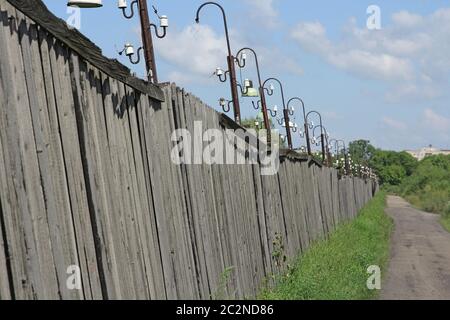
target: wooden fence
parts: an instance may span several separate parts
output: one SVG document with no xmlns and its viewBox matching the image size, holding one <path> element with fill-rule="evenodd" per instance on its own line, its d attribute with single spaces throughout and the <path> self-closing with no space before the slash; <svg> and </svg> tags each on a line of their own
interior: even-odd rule
<svg viewBox="0 0 450 320">
<path fill-rule="evenodd" d="M 136 80 L 120 81 L 102 68 L 37 23 L 29 11 L 27 16 L 15 7 L 28 1 L 0 1 L 0 299 L 198 299 L 252 297 L 270 275 L 284 270 L 283 256 L 293 258 L 308 248 L 311 243 L 326 236 L 340 224 L 355 217 L 358 211 L 371 199 L 377 187 L 373 181 L 347 177 L 339 179 L 336 170 L 320 166 L 308 160 L 282 157 L 279 174 L 262 177 L 260 165 L 176 165 L 171 161 L 172 133 L 176 128 L 185 128 L 193 132 L 194 121 L 202 121 L 203 127 L 223 130 L 221 115 L 195 97 L 172 85 L 151 89 L 152 94 L 137 89 Z M 70 290 L 67 284 L 69 266 L 79 266 L 81 274 L 82 290 Z"/>
</svg>

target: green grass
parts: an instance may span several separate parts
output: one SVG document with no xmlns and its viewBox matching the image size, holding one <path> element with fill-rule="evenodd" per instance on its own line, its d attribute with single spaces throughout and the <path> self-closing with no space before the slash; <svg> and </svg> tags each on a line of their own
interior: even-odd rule
<svg viewBox="0 0 450 320">
<path fill-rule="evenodd" d="M 450 215 L 447 216 L 442 218 L 441 221 L 441 222 L 445 229 L 447 229 L 450 233 Z"/>
<path fill-rule="evenodd" d="M 418 195 L 414 194 L 405 196 L 405 199 L 415 207 L 421 210 L 428 212 L 439 214 L 442 216 L 440 220 L 444 228 L 450 232 L 450 203 L 448 194 L 448 191 L 436 191 L 425 191 Z"/>
<path fill-rule="evenodd" d="M 386 201 L 386 196 L 385 192 L 380 192 L 362 211 L 359 217 L 349 223 L 342 225 L 326 240 L 321 241 L 315 244 L 303 255 L 298 260 L 287 274 L 282 276 L 275 288 L 271 289 L 264 289 L 260 295 L 262 300 L 342 300 L 371 299 L 375 298 L 379 292 L 368 290 L 366 285 L 368 277 L 367 268 L 372 265 L 378 265 L 384 270 L 389 257 L 389 242 L 393 224 L 391 220 L 384 212 Z"/>
<path fill-rule="evenodd" d="M 409 176 L 405 177 L 399 185 L 394 187 L 387 186 L 386 189 L 391 192 L 393 191 L 403 197 L 414 206 L 424 211 L 439 214 L 441 215 L 441 221 L 443 226 L 450 231 L 450 156 L 439 155 L 427 157 L 418 163 L 416 167 Z"/>
</svg>

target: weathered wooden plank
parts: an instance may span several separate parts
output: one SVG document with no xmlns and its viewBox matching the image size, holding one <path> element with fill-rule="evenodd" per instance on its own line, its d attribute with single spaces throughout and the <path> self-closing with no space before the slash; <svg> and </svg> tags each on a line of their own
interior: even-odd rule
<svg viewBox="0 0 450 320">
<path fill-rule="evenodd" d="M 168 182 L 167 187 L 171 192 L 167 192 L 172 200 L 173 225 L 175 232 L 173 240 L 176 245 L 177 250 L 175 252 L 177 276 L 178 276 L 177 282 L 180 295 L 184 297 L 198 298 L 198 284 L 196 277 L 195 261 L 193 257 L 193 243 L 189 229 L 189 224 L 186 203 L 182 196 L 184 192 L 182 189 L 182 175 L 180 166 L 176 165 L 171 161 L 162 161 L 163 166 L 168 178 L 165 182 Z M 172 92 L 172 99 L 174 103 L 168 105 L 166 116 L 170 125 L 164 125 L 161 131 L 164 135 L 166 140 L 176 128 L 175 121 L 175 115 L 177 106 L 182 102 L 182 95 L 178 88 L 173 84 L 171 88 Z M 161 153 L 166 159 L 170 159 L 170 154 L 173 148 L 171 144 L 167 143 L 162 146 Z"/>
<path fill-rule="evenodd" d="M 64 253 L 69 254 L 68 258 L 72 260 L 71 265 L 80 266 L 82 278 L 84 299 L 98 299 L 91 287 L 90 276 L 92 272 L 95 280 L 97 269 L 97 259 L 92 231 L 91 218 L 91 211 L 86 186 L 87 173 L 82 166 L 86 156 L 86 150 L 82 150 L 83 142 L 80 142 L 79 130 L 74 100 L 69 62 L 71 53 L 56 40 L 50 53 L 50 64 L 52 70 L 57 112 L 61 135 L 62 146 L 64 155 L 65 168 L 72 212 L 72 219 L 65 219 L 62 223 L 66 225 L 61 229 L 62 237 L 68 236 Z M 78 297 L 79 292 L 73 290 L 67 293 L 71 297 Z"/>
<path fill-rule="evenodd" d="M 340 187 L 339 189 L 340 193 L 341 211 L 343 218 L 345 222 L 349 220 L 350 218 L 350 213 L 347 194 L 347 179 L 348 178 L 344 177 L 340 180 Z"/>
<path fill-rule="evenodd" d="M 7 49 L 9 46 L 9 38 L 5 36 L 5 32 L 9 30 L 8 15 L 4 7 L 4 0 L 0 0 L 0 52 L 2 59 L 0 59 L 0 106 L 0 148 L 0 214 L 1 242 L 0 265 L 2 268 L 0 286 L 0 290 L 2 299 L 10 299 L 15 297 L 14 282 L 16 280 L 24 278 L 25 268 L 19 255 L 22 255 L 22 247 L 18 234 L 20 230 L 16 228 L 16 233 L 10 233 L 11 229 L 18 225 L 14 218 L 18 216 L 17 198 L 11 184 L 12 178 L 8 173 L 6 167 L 10 160 L 10 152 L 8 142 L 7 120 L 5 111 L 15 106 L 10 106 L 14 100 L 12 73 L 10 69 L 9 60 L 9 53 Z M 16 268 L 11 268 L 12 274 L 11 280 L 8 276 L 8 265 Z M 11 255 L 17 255 L 17 261 L 12 260 Z M 18 295 L 24 296 L 24 293 L 19 291 Z M 11 128 L 15 132 L 17 129 Z M 20 286 L 18 290 L 23 290 Z M 10 255 L 8 258 L 7 251 Z"/>
<path fill-rule="evenodd" d="M 349 203 L 351 204 L 352 208 L 352 214 L 353 212 L 352 218 L 354 218 L 356 217 L 358 212 L 357 208 L 355 192 L 355 184 L 354 179 L 350 177 L 349 180 L 349 188 L 350 188 L 349 192 L 350 196 Z"/>
<path fill-rule="evenodd" d="M 150 183 L 149 189 L 152 193 L 153 202 L 155 213 L 155 221 L 158 230 L 162 264 L 164 275 L 164 280 L 166 295 L 167 299 L 177 299 L 177 294 L 174 269 L 171 254 L 172 249 L 169 240 L 169 233 L 174 231 L 169 231 L 168 225 L 165 219 L 169 219 L 168 215 L 164 215 L 164 202 L 162 199 L 162 192 L 160 183 L 162 171 L 159 168 L 159 162 L 155 159 L 156 146 L 164 142 L 158 140 L 154 133 L 156 130 L 154 124 L 156 121 L 163 122 L 168 121 L 161 114 L 161 109 L 164 105 L 158 104 L 148 106 L 150 108 L 141 108 L 142 129 L 141 134 L 145 141 L 146 157 L 149 175 L 148 183 Z M 171 98 L 166 90 L 166 101 L 170 101 Z"/>
<path fill-rule="evenodd" d="M 281 248 L 285 243 L 287 236 L 286 226 L 285 224 L 283 210 L 280 197 L 280 190 L 278 180 L 278 175 L 272 176 L 261 176 L 265 213 L 270 253 L 272 261 L 272 268 L 275 274 L 281 271 L 280 267 L 281 267 L 276 258 Z"/>
<path fill-rule="evenodd" d="M 44 152 L 48 152 L 48 170 L 47 175 L 50 180 L 49 182 L 43 177 L 45 195 L 47 203 L 47 217 L 48 221 L 56 274 L 58 280 L 59 290 L 59 294 L 62 299 L 70 299 L 71 293 L 66 289 L 67 268 L 76 261 L 76 249 L 71 207 L 65 165 L 58 115 L 56 103 L 61 101 L 55 93 L 53 75 L 51 68 L 50 57 L 49 51 L 52 50 L 54 41 L 43 29 L 39 29 L 38 32 L 40 56 L 42 63 L 43 84 L 45 88 L 46 98 L 46 108 L 43 108 L 40 113 L 40 119 L 42 126 L 44 141 L 46 141 L 46 148 Z M 45 166 L 41 169 L 45 170 Z"/>
<path fill-rule="evenodd" d="M 298 239 L 296 246 L 292 248 L 292 255 L 289 257 L 296 257 L 302 252 L 305 245 L 302 235 L 305 231 L 305 228 L 303 216 L 303 206 L 300 200 L 300 196 L 299 196 L 301 180 L 300 181 L 299 175 L 300 163 L 297 161 L 292 163 L 291 167 L 290 176 L 292 188 L 291 193 L 292 191 L 293 220 L 294 219 L 296 227 L 296 235 Z"/>
<path fill-rule="evenodd" d="M 145 215 L 146 223 L 150 241 L 152 245 L 149 249 L 150 251 L 150 260 L 152 264 L 152 268 L 151 268 L 154 281 L 153 282 L 155 289 L 155 299 L 165 299 L 166 297 L 165 278 L 161 253 L 160 243 L 154 207 L 150 177 L 150 171 L 148 158 L 146 137 L 144 124 L 145 120 L 143 114 L 148 114 L 148 110 L 155 107 L 150 104 L 148 97 L 145 95 L 141 95 L 138 100 L 137 111 L 137 116 L 139 133 L 138 134 L 142 152 L 141 156 L 144 173 L 145 187 L 144 191 L 147 196 L 149 207 L 149 214 Z"/>
<path fill-rule="evenodd" d="M 138 299 L 144 299 L 148 297 L 149 291 L 145 273 L 145 269 L 141 254 L 142 250 L 138 230 L 136 215 L 139 209 L 139 205 L 136 201 L 135 173 L 131 140 L 129 136 L 130 134 L 128 109 L 130 108 L 129 102 L 130 98 L 127 93 L 123 84 L 118 83 L 118 96 L 121 103 L 121 113 L 119 118 L 116 122 L 118 133 L 117 137 L 119 146 L 119 164 L 123 173 L 121 181 L 125 182 L 123 192 L 123 200 L 126 206 L 126 211 L 124 212 L 124 222 L 126 230 L 126 242 L 128 249 L 128 254 L 131 264 L 136 297 Z"/>
<path fill-rule="evenodd" d="M 36 25 L 22 14 L 18 12 L 16 17 L 20 20 L 19 37 L 21 40 L 21 44 L 27 88 L 28 88 L 31 113 L 36 144 L 40 175 L 43 195 L 41 196 L 45 203 L 45 208 L 35 208 L 34 226 L 39 259 L 42 270 L 41 275 L 44 290 L 43 292 L 45 299 L 54 299 L 59 297 L 59 293 L 58 284 L 50 234 L 48 218 L 49 214 L 48 211 L 53 211 L 50 215 L 54 215 L 56 211 L 54 193 L 50 174 L 49 133 L 49 128 L 46 91 L 39 44 L 38 39 L 38 29 Z M 39 192 L 38 188 L 35 192 Z"/>
<path fill-rule="evenodd" d="M 299 250 L 301 250 L 300 228 L 297 224 L 296 216 L 299 215 L 299 208 L 295 203 L 295 191 L 297 185 L 296 181 L 292 179 L 294 175 L 293 172 L 295 167 L 294 163 L 289 160 L 286 160 L 281 164 L 279 174 L 278 173 L 281 193 L 282 203 L 284 207 L 283 211 L 285 215 L 287 233 L 286 242 L 286 246 L 284 254 L 290 257 L 295 257 Z"/>
<path fill-rule="evenodd" d="M 309 247 L 310 243 L 308 219 L 308 214 L 307 201 L 308 201 L 306 189 L 310 187 L 304 177 L 304 168 L 308 166 L 306 162 L 297 162 L 295 171 L 296 179 L 296 205 L 299 211 L 299 215 L 298 219 L 301 232 L 300 236 L 302 248 L 301 248 L 303 252 Z"/>
<path fill-rule="evenodd" d="M 137 225 L 139 233 L 145 269 L 145 274 L 147 279 L 149 292 L 152 299 L 157 299 L 165 297 L 161 261 L 155 227 L 154 223 L 151 221 L 150 216 L 154 216 L 153 208 L 150 206 L 152 202 L 146 186 L 144 164 L 139 135 L 138 114 L 140 113 L 135 108 L 149 107 L 140 102 L 140 99 L 147 100 L 147 97 L 142 95 L 138 96 L 128 88 L 127 95 L 130 99 L 128 111 L 128 115 L 130 130 L 130 137 L 132 141 L 133 151 L 134 155 L 133 160 L 135 164 L 135 188 L 135 192 L 137 207 Z"/>
<path fill-rule="evenodd" d="M 1 197 L 12 205 L 5 210 L 6 237 L 11 245 L 11 264 L 13 271 L 13 281 L 17 298 L 33 298 L 44 293 L 40 276 L 41 271 L 33 229 L 33 217 L 34 209 L 40 211 L 44 206 L 41 189 L 34 137 L 27 90 L 20 44 L 18 33 L 19 23 L 15 9 L 6 2 L 2 2 L 0 9 L 2 13 L 2 43 L 7 43 L 6 47 L 2 47 L 2 61 L 1 68 L 3 87 L 6 94 L 6 103 L 3 108 L 2 118 L 6 122 L 0 127 L 4 130 L 2 134 L 3 144 L 8 149 L 4 151 L 4 159 L 9 191 L 7 196 Z M 32 190 L 36 187 L 36 193 L 27 194 L 27 190 Z"/>
<path fill-rule="evenodd" d="M 341 221 L 339 209 L 339 198 L 338 181 L 338 177 L 337 170 L 333 169 L 331 171 L 331 178 L 330 176 L 331 182 L 332 203 L 333 217 L 333 218 L 336 228 L 341 222 Z"/>
<path fill-rule="evenodd" d="M 198 292 L 194 269 L 195 265 L 192 255 L 192 242 L 188 233 L 189 225 L 185 211 L 185 205 L 180 188 L 182 181 L 180 168 L 172 164 L 170 160 L 170 152 L 172 147 L 169 139 L 173 126 L 173 115 L 170 110 L 172 105 L 163 104 L 161 109 L 155 110 L 151 109 L 152 114 L 145 115 L 145 125 L 149 130 L 145 129 L 147 148 L 147 157 L 149 164 L 157 223 L 160 231 L 161 256 L 162 256 L 165 275 L 167 296 L 171 298 L 196 296 Z M 172 98 L 166 100 L 172 101 Z"/>
<path fill-rule="evenodd" d="M 114 238 L 114 234 L 113 219 L 114 219 L 113 208 L 115 202 L 111 189 L 114 184 L 114 180 L 111 174 L 113 167 L 111 161 L 108 132 L 106 125 L 106 119 L 104 107 L 104 95 L 105 97 L 103 82 L 106 76 L 90 65 L 81 62 L 81 74 L 80 83 L 82 91 L 85 90 L 87 107 L 85 113 L 90 114 L 84 119 L 89 122 L 86 127 L 93 133 L 87 132 L 89 139 L 92 139 L 95 146 L 93 155 L 95 158 L 92 169 L 98 166 L 94 172 L 94 181 L 90 180 L 91 188 L 96 194 L 96 201 L 100 203 L 100 209 L 95 209 L 95 232 L 99 270 L 101 270 L 101 276 L 100 280 L 104 297 L 110 299 L 119 299 L 123 298 L 119 278 L 121 277 L 117 261 L 116 249 L 118 245 Z M 79 59 L 73 59 L 74 63 L 81 60 L 75 55 L 73 56 Z"/>
<path fill-rule="evenodd" d="M 327 209 L 326 205 L 328 194 L 326 187 L 323 182 L 323 173 L 325 169 L 324 167 L 320 168 L 315 167 L 313 173 L 315 177 L 315 180 L 317 184 L 317 192 L 319 201 L 317 202 L 319 203 L 321 222 L 322 220 L 323 235 L 326 237 L 330 231 L 329 227 L 329 223 L 327 213 Z"/>
<path fill-rule="evenodd" d="M 251 166 L 247 164 L 243 165 L 239 165 L 229 166 L 234 175 L 233 184 L 235 185 L 231 191 L 233 201 L 239 206 L 235 214 L 241 223 L 237 223 L 238 230 L 242 238 L 242 243 L 247 245 L 242 247 L 243 266 L 249 273 L 246 280 L 247 286 L 247 291 L 250 295 L 256 294 L 256 290 L 264 275 L 261 241 L 260 242 L 257 214 L 257 210 L 255 202 L 255 191 L 252 174 Z M 217 126 L 218 124 L 217 114 L 214 113 L 215 118 L 212 125 Z"/>
<path fill-rule="evenodd" d="M 333 214 L 332 209 L 332 201 L 331 178 L 331 173 L 329 168 L 327 167 L 322 167 L 321 184 L 322 182 L 322 190 L 324 190 L 324 207 L 326 219 L 327 230 L 328 234 L 333 232 L 335 227 L 335 223 Z"/>
<path fill-rule="evenodd" d="M 258 164 L 252 165 L 253 173 L 253 180 L 255 188 L 255 201 L 257 209 L 257 213 L 259 230 L 259 235 L 261 243 L 262 248 L 262 258 L 264 262 L 264 271 L 266 278 L 273 273 L 272 264 L 271 262 L 272 258 L 270 252 L 269 243 L 268 239 L 267 222 L 265 217 L 264 206 L 263 194 L 262 189 L 260 168 Z"/>
<path fill-rule="evenodd" d="M 260 173 L 257 169 L 259 165 L 256 164 L 247 166 L 248 175 L 250 190 L 249 197 L 252 197 L 247 201 L 251 202 L 254 207 L 252 209 L 252 226 L 255 228 L 253 234 L 255 247 L 254 249 L 257 254 L 256 259 L 257 270 L 255 282 L 256 282 L 256 289 L 265 284 L 263 283 L 272 270 L 271 268 L 268 242 L 267 237 L 267 229 L 265 223 L 265 219 L 263 219 L 264 210 L 261 196 L 262 192 L 261 184 L 261 180 L 256 180 L 255 175 Z"/>
<path fill-rule="evenodd" d="M 306 193 L 307 215 L 307 219 L 308 225 L 310 231 L 309 234 L 310 242 L 314 242 L 324 236 L 323 229 L 322 216 L 319 199 L 319 193 L 316 176 L 315 172 L 316 168 L 315 164 L 309 164 L 303 168 L 304 178 L 306 182 L 308 187 L 305 189 Z"/>
<path fill-rule="evenodd" d="M 196 237 L 197 263 L 201 286 L 203 289 L 203 297 L 208 298 L 225 294 L 218 291 L 220 274 L 225 268 L 224 262 L 222 258 L 222 246 L 221 244 L 219 224 L 217 217 L 216 204 L 214 195 L 219 195 L 215 190 L 212 168 L 209 172 L 205 165 L 185 165 L 186 175 L 186 188 L 191 196 L 192 222 Z M 197 100 L 191 96 L 185 96 L 182 104 L 178 103 L 178 109 L 176 109 L 179 116 L 179 123 L 177 127 L 182 128 L 186 128 L 192 135 L 194 131 L 194 121 L 199 120 L 196 112 L 199 107 Z M 217 205 L 219 206 L 223 202 L 219 200 Z"/>
<path fill-rule="evenodd" d="M 6 236 L 4 233 L 5 226 L 4 222 L 1 196 L 0 197 L 0 271 L 0 300 L 11 300 L 13 296 L 13 292 L 11 292 L 11 286 L 9 276 L 9 272 L 10 268 L 9 261 L 8 246 L 5 242 Z M 0 139 L 0 159 L 3 159 L 2 150 L 2 145 Z M 1 85 L 0 87 L 0 95 L 2 92 Z M 4 174 L 0 173 L 0 179 Z M 0 168 L 0 172 L 3 171 L 5 170 Z"/>
<path fill-rule="evenodd" d="M 111 234 L 109 216 L 111 209 L 111 200 L 107 186 L 108 176 L 111 171 L 111 163 L 105 160 L 109 157 L 106 130 L 104 123 L 102 91 L 102 85 L 99 73 L 89 65 L 80 60 L 77 55 L 73 52 L 70 62 L 72 74 L 72 83 L 77 115 L 80 139 L 86 157 L 83 163 L 83 168 L 87 177 L 87 189 L 91 212 L 92 230 L 97 259 L 98 273 L 94 273 L 91 281 L 95 287 L 94 291 L 98 297 L 103 294 L 105 298 L 117 299 L 117 282 L 118 270 L 107 262 L 114 258 L 114 252 Z"/>
<path fill-rule="evenodd" d="M 240 185 L 236 185 L 236 173 L 232 165 L 228 165 L 223 168 L 224 169 L 223 173 L 225 181 L 224 188 L 226 208 L 226 213 L 229 229 L 229 236 L 230 240 L 229 245 L 231 252 L 232 263 L 234 268 L 234 274 L 236 283 L 236 287 L 234 288 L 236 297 L 245 295 L 248 285 L 248 278 L 244 271 L 247 267 L 245 253 L 242 247 L 244 244 L 244 235 L 241 228 L 243 223 L 241 215 L 246 214 L 240 210 L 239 204 L 240 200 L 236 195 L 240 196 L 241 194 Z"/>
<path fill-rule="evenodd" d="M 230 229 L 230 247 L 233 252 L 232 260 L 233 258 L 234 273 L 238 286 L 236 289 L 237 295 L 242 297 L 250 292 L 253 280 L 252 274 L 254 271 L 251 260 L 251 255 L 248 251 L 250 244 L 248 239 L 250 231 L 246 228 L 248 224 L 248 216 L 250 213 L 246 211 L 245 204 L 245 194 L 246 186 L 243 177 L 242 165 L 230 165 L 224 166 L 224 178 L 227 182 L 224 186 L 224 191 L 226 195 L 227 213 L 227 217 Z M 197 111 L 202 112 L 201 109 Z"/>
<path fill-rule="evenodd" d="M 300 164 L 299 171 L 299 176 L 301 180 L 300 186 L 301 190 L 300 196 L 302 201 L 304 213 L 305 227 L 306 225 L 305 237 L 309 245 L 313 239 L 314 227 L 313 220 L 311 217 L 310 202 L 311 182 L 309 177 L 307 174 L 308 170 L 308 164 L 309 163 L 305 162 Z"/>
<path fill-rule="evenodd" d="M 110 227 L 112 234 L 112 239 L 114 246 L 114 251 L 115 259 L 111 262 L 115 264 L 119 274 L 119 285 L 118 297 L 133 299 L 137 298 L 134 279 L 133 278 L 133 266 L 130 262 L 129 251 L 129 247 L 126 224 L 126 216 L 130 210 L 124 198 L 126 191 L 126 187 L 122 163 L 122 158 L 125 151 L 120 139 L 121 131 L 119 124 L 122 120 L 119 116 L 121 112 L 122 101 L 120 101 L 117 81 L 108 77 L 102 77 L 102 93 L 106 131 L 108 136 L 108 149 L 111 169 L 108 175 L 109 182 L 108 191 L 111 195 Z"/>
</svg>

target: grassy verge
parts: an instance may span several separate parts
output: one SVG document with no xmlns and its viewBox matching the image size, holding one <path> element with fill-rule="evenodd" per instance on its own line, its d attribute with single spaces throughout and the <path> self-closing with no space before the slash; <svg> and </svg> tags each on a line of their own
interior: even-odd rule
<svg viewBox="0 0 450 320">
<path fill-rule="evenodd" d="M 441 215 L 441 223 L 450 233 L 450 210 L 449 191 L 441 190 L 437 191 L 433 190 L 426 190 L 418 195 L 414 194 L 405 196 L 406 200 L 412 204 L 415 207 L 421 210 L 428 212 L 439 214 Z"/>
<path fill-rule="evenodd" d="M 300 257 L 288 274 L 281 277 L 277 286 L 272 289 L 264 289 L 259 298 L 266 300 L 337 300 L 370 299 L 376 297 L 377 292 L 368 290 L 366 284 L 368 277 L 367 268 L 372 265 L 380 266 L 383 271 L 389 257 L 389 240 L 393 224 L 391 220 L 384 212 L 386 201 L 386 196 L 385 192 L 380 192 L 362 211 L 359 217 L 352 222 L 342 225 L 329 238 L 314 245 L 304 254 Z"/>
<path fill-rule="evenodd" d="M 442 218 L 441 221 L 441 222 L 445 229 L 446 228 L 450 233 L 450 215 L 447 216 Z"/>
</svg>

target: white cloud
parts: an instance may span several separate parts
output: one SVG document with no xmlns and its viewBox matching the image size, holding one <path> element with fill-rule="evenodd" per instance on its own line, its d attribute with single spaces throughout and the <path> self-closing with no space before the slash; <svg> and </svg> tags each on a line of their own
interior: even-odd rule
<svg viewBox="0 0 450 320">
<path fill-rule="evenodd" d="M 280 24 L 278 20 L 279 16 L 278 12 L 274 6 L 274 0 L 245 0 L 249 8 L 249 13 L 250 17 L 253 21 L 258 23 L 258 25 L 271 29 L 276 27 Z"/>
<path fill-rule="evenodd" d="M 192 25 L 185 28 L 179 32 L 172 30 L 163 41 L 160 42 L 156 48 L 158 53 L 163 59 L 182 70 L 190 72 L 196 75 L 209 76 L 214 72 L 215 68 L 219 66 L 225 68 L 226 61 L 224 57 L 227 57 L 226 48 L 226 41 L 224 36 L 219 36 L 208 25 Z"/>
<path fill-rule="evenodd" d="M 311 52 L 326 55 L 328 51 L 332 49 L 332 43 L 328 40 L 325 27 L 319 22 L 306 22 L 304 23 L 299 23 L 291 32 L 291 37 L 295 40 L 302 45 L 302 47 Z"/>
<path fill-rule="evenodd" d="M 391 39 L 388 41 L 384 41 L 383 45 L 387 52 L 394 55 L 399 56 L 411 56 L 430 46 L 430 39 L 429 35 L 423 34 L 418 34 L 410 38 L 412 39 Z"/>
<path fill-rule="evenodd" d="M 450 119 L 438 114 L 428 107 L 426 110 L 425 108 L 424 114 L 425 124 L 430 128 L 435 131 L 438 131 L 443 133 L 448 132 L 450 131 Z"/>
<path fill-rule="evenodd" d="M 354 18 L 350 19 L 348 24 L 344 28 L 339 41 L 333 41 L 328 37 L 325 27 L 318 22 L 302 22 L 292 29 L 291 36 L 303 49 L 320 56 L 331 65 L 364 79 L 374 79 L 384 81 L 388 85 L 389 91 L 385 94 L 389 102 L 396 102 L 408 100 L 414 101 L 439 97 L 447 93 L 448 80 L 450 76 L 450 33 L 450 8 L 440 9 L 429 15 L 423 16 L 404 11 L 396 13 L 392 16 L 392 23 L 381 30 L 374 31 L 358 27 Z"/>
<path fill-rule="evenodd" d="M 416 149 L 430 144 L 444 148 L 449 148 L 450 134 L 450 115 L 443 116 L 430 108 L 426 108 L 412 117 L 401 118 L 401 121 L 386 116 L 381 119 L 380 126 L 374 134 L 374 139 L 385 148 L 404 149 Z"/>
<path fill-rule="evenodd" d="M 267 75 L 268 73 L 275 75 L 281 72 L 290 74 L 300 76 L 304 74 L 303 68 L 299 65 L 295 59 L 289 56 L 278 48 L 269 47 L 260 45 L 255 45 L 254 48 L 258 56 L 258 59 L 263 73 Z M 254 69 L 254 65 L 250 65 L 248 69 Z"/>
<path fill-rule="evenodd" d="M 161 58 L 171 65 L 173 69 L 170 75 L 172 81 L 178 81 L 179 85 L 198 83 L 217 83 L 217 79 L 211 76 L 218 66 L 227 70 L 227 54 L 226 40 L 224 35 L 220 35 L 207 25 L 200 24 L 187 26 L 181 30 L 172 30 L 163 41 L 160 41 L 156 47 L 157 52 Z M 262 68 L 267 72 L 274 73 L 284 72 L 296 75 L 303 75 L 303 69 L 297 64 L 296 60 L 289 56 L 280 49 L 271 47 L 266 44 L 262 45 L 257 44 L 252 46 L 258 54 L 258 58 Z M 236 49 L 244 47 L 246 40 L 242 39 L 242 35 L 231 29 L 230 32 L 232 47 Z M 253 72 L 255 68 L 251 61 L 249 67 L 244 70 L 243 73 Z"/>
<path fill-rule="evenodd" d="M 401 130 L 403 131 L 407 129 L 407 125 L 404 123 L 400 121 L 393 119 L 389 117 L 383 117 L 382 122 L 389 127 L 396 130 Z"/>
<path fill-rule="evenodd" d="M 334 111 L 322 111 L 323 116 L 328 119 L 331 120 L 339 120 L 344 119 L 344 117 L 336 112 Z"/>
<path fill-rule="evenodd" d="M 427 84 L 422 82 L 420 85 L 413 82 L 400 82 L 394 85 L 390 91 L 386 93 L 385 97 L 388 103 L 396 103 L 407 98 L 408 101 L 411 101 L 423 99 L 427 100 L 436 98 L 440 96 L 441 94 L 440 90 L 433 85 Z"/>
<path fill-rule="evenodd" d="M 193 73 L 176 71 L 170 71 L 165 78 L 169 81 L 175 83 L 184 87 L 189 86 L 193 84 L 197 84 L 209 86 L 210 85 L 217 85 L 217 81 L 214 76 L 208 76 Z"/>
<path fill-rule="evenodd" d="M 331 53 L 327 58 L 329 62 L 338 67 L 353 73 L 363 75 L 369 78 L 387 80 L 409 80 L 413 79 L 414 75 L 413 69 L 410 63 L 406 60 L 387 54 L 378 53 L 362 50 L 352 50 L 345 52 Z"/>
<path fill-rule="evenodd" d="M 339 68 L 354 74 L 376 79 L 391 80 L 397 80 L 399 79 L 408 80 L 414 77 L 413 67 L 409 61 L 386 53 L 375 52 L 367 49 L 371 47 L 370 42 L 364 46 L 351 48 L 350 46 L 342 46 L 332 43 L 328 38 L 324 26 L 318 22 L 300 23 L 291 33 L 291 37 L 301 44 L 303 48 L 311 52 L 319 54 L 331 64 Z M 361 33 L 358 35 L 358 30 L 353 30 L 355 35 L 361 36 Z"/>
<path fill-rule="evenodd" d="M 422 16 L 415 14 L 413 14 L 407 11 L 400 11 L 400 12 L 393 14 L 392 17 L 393 22 L 398 26 L 404 27 L 407 28 L 416 27 L 423 23 L 424 20 Z"/>
</svg>

